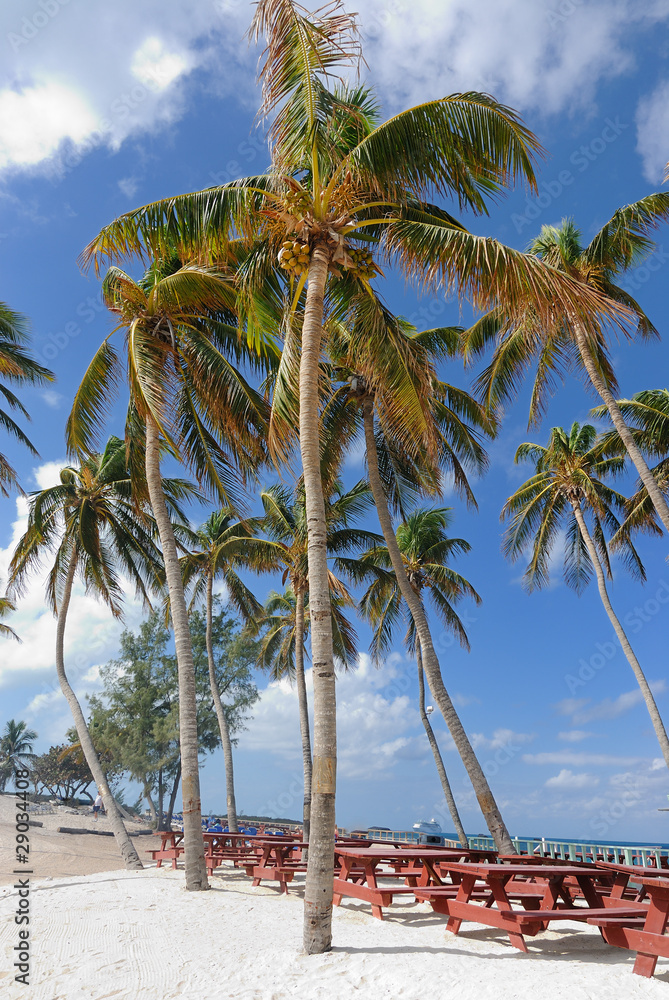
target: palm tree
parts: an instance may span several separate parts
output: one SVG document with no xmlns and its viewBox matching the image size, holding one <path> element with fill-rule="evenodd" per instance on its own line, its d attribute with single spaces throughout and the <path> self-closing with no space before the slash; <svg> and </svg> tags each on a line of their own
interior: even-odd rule
<svg viewBox="0 0 669 1000">
<path fill-rule="evenodd" d="M 556 380 L 569 366 L 584 370 L 590 382 L 603 401 L 613 424 L 642 481 L 665 528 L 669 532 L 669 507 L 626 423 L 614 395 L 618 388 L 603 327 L 598 323 L 590 333 L 571 309 L 546 320 L 530 310 L 520 322 L 499 308 L 481 318 L 464 336 L 465 355 L 471 359 L 495 339 L 497 343 L 491 363 L 477 380 L 481 395 L 489 407 L 496 407 L 514 395 L 525 371 L 533 362 L 537 366 L 530 407 L 530 425 L 537 424 Z M 638 303 L 614 281 L 616 275 L 637 265 L 656 248 L 649 235 L 669 216 L 669 191 L 649 195 L 637 202 L 618 209 L 587 246 L 583 246 L 581 234 L 571 219 L 564 219 L 560 227 L 544 226 L 529 248 L 530 253 L 626 308 L 636 329 L 627 333 L 646 339 L 658 336 L 657 331 Z"/>
<path fill-rule="evenodd" d="M 411 588 L 423 607 L 427 596 L 434 611 L 448 629 L 454 633 L 465 648 L 469 649 L 469 641 L 464 627 L 454 605 L 468 597 L 479 603 L 481 599 L 471 584 L 447 564 L 454 557 L 471 549 L 465 539 L 448 537 L 447 531 L 452 521 L 451 508 L 437 508 L 419 508 L 410 513 L 397 529 L 396 541 L 402 560 L 403 570 Z M 376 658 L 389 647 L 394 629 L 401 615 L 403 594 L 387 546 L 368 551 L 359 561 L 364 568 L 359 579 L 373 579 L 359 603 L 364 616 L 374 624 L 373 651 Z M 460 842 L 466 847 L 468 843 L 446 773 L 440 751 L 425 709 L 422 648 L 414 617 L 409 612 L 406 641 L 408 648 L 415 652 L 419 684 L 419 712 L 432 750 L 444 793 Z M 348 567 L 349 572 L 357 576 L 355 568 Z"/>
<path fill-rule="evenodd" d="M 504 539 L 504 553 L 515 561 L 531 546 L 531 556 L 523 579 L 528 590 L 538 589 L 548 582 L 550 556 L 562 530 L 566 526 L 564 573 L 566 583 L 580 593 L 595 573 L 601 600 L 642 692 L 665 762 L 669 768 L 669 740 L 652 692 L 620 621 L 613 610 L 606 587 L 606 577 L 612 578 L 611 562 L 605 533 L 618 533 L 620 526 L 618 514 L 626 510 L 627 500 L 601 480 L 622 473 L 625 461 L 622 457 L 606 455 L 606 438 L 597 439 L 597 432 L 592 425 L 574 423 L 568 434 L 562 427 L 552 428 L 547 447 L 529 443 L 522 444 L 517 450 L 516 461 L 528 460 L 534 464 L 535 473 L 506 501 L 501 517 L 512 519 Z M 622 536 L 618 546 L 626 566 L 640 579 L 646 579 L 641 561 L 628 536 Z M 592 521 L 593 531 L 589 529 L 586 517 Z"/>
<path fill-rule="evenodd" d="M 84 756 L 104 802 L 106 812 L 122 856 L 128 868 L 141 868 L 142 864 L 128 835 L 96 752 L 79 702 L 66 675 L 64 657 L 65 628 L 75 580 L 78 574 L 87 590 L 102 599 L 116 618 L 121 616 L 122 588 L 119 570 L 130 580 L 140 598 L 148 603 L 148 589 L 157 582 L 160 563 L 160 553 L 153 539 L 153 526 L 147 514 L 136 506 L 126 460 L 125 442 L 111 436 L 102 454 L 92 455 L 78 467 L 68 467 L 61 470 L 59 484 L 31 494 L 27 529 L 17 544 L 9 569 L 9 592 L 21 594 L 31 572 L 36 570 L 44 556 L 55 549 L 55 558 L 47 580 L 47 600 L 57 618 L 56 645 L 56 669 L 61 688 L 71 710 Z M 168 481 L 165 488 L 178 498 L 184 494 L 184 485 L 175 480 L 172 488 Z"/>
<path fill-rule="evenodd" d="M 251 634 L 258 634 L 261 628 L 266 629 L 264 641 L 268 646 L 262 660 L 278 675 L 284 673 L 295 678 L 297 687 L 304 774 L 303 827 L 305 841 L 310 842 L 310 824 L 312 789 L 312 760 L 310 726 L 304 667 L 304 645 L 308 627 L 307 606 L 309 602 L 308 527 L 304 487 L 299 483 L 295 493 L 276 484 L 260 493 L 264 511 L 263 527 L 269 538 L 256 542 L 257 550 L 264 550 L 264 567 L 283 571 L 282 582 L 291 581 L 283 599 L 287 604 L 282 607 L 280 602 L 270 611 L 266 602 L 264 618 L 257 619 Z M 323 477 L 326 483 L 325 507 L 327 552 L 329 556 L 355 552 L 379 541 L 379 535 L 351 525 L 371 506 L 369 486 L 361 480 L 345 493 L 340 482 L 330 474 Z M 346 665 L 354 656 L 354 640 L 341 608 L 353 603 L 342 581 L 329 570 L 329 585 L 331 597 L 331 625 L 334 656 Z M 339 468 L 329 453 L 322 461 L 331 466 L 330 473 Z M 333 451 L 337 451 L 334 435 L 325 435 Z M 284 626 L 269 621 L 278 615 L 283 618 Z M 277 638 L 291 636 L 286 647 Z"/>
<path fill-rule="evenodd" d="M 382 123 L 373 93 L 359 85 L 328 86 L 330 79 L 359 65 L 360 53 L 355 18 L 336 0 L 312 13 L 293 0 L 259 0 L 251 27 L 251 38 L 268 40 L 260 73 L 263 90 L 262 117 L 270 120 L 271 167 L 267 173 L 215 188 L 154 203 L 126 215 L 105 228 L 86 248 L 83 259 L 117 258 L 136 253 L 159 253 L 174 242 L 186 252 L 219 254 L 231 239 L 242 238 L 250 249 L 238 277 L 243 302 L 283 272 L 286 313 L 284 355 L 287 364 L 299 352 L 299 416 L 295 408 L 288 430 L 299 434 L 309 525 L 309 566 L 313 656 L 315 665 L 314 758 L 317 792 L 313 800 L 310 860 L 305 891 L 304 948 L 310 954 L 330 948 L 334 849 L 336 763 L 335 686 L 325 533 L 325 508 L 320 474 L 318 369 L 323 339 L 323 319 L 333 285 L 352 282 L 359 297 L 367 294 L 369 279 L 379 272 L 368 247 L 377 246 L 377 259 L 395 263 L 421 286 L 439 290 L 456 282 L 484 308 L 502 301 L 514 310 L 530 296 L 539 312 L 573 309 L 590 330 L 589 309 L 597 313 L 598 296 L 525 256 L 491 241 L 473 236 L 444 209 L 431 203 L 431 197 L 453 198 L 479 214 L 504 186 L 519 177 L 536 186 L 531 160 L 539 145 L 513 112 L 480 93 L 457 94 L 424 103 Z M 258 327 L 256 311 L 247 311 L 251 328 Z M 277 452 L 285 444 L 280 435 L 270 442 Z"/>
<path fill-rule="evenodd" d="M 638 447 L 646 455 L 659 460 L 650 470 L 665 498 L 669 490 L 669 389 L 653 390 L 644 390 L 627 399 L 618 400 L 617 404 L 625 422 L 629 428 Z M 620 531 L 627 533 L 632 529 L 653 530 L 655 523 L 655 509 L 645 486 L 641 482 L 636 492 L 630 499 L 627 515 Z M 606 435 L 607 449 L 616 454 L 626 454 L 626 449 L 617 431 L 613 430 Z M 601 420 L 608 413 L 606 406 L 594 408 L 591 414 Z"/>
<path fill-rule="evenodd" d="M 5 597 L 4 598 L 0 598 L 0 636 L 4 636 L 11 637 L 20 642 L 20 638 L 16 632 L 8 625 L 4 623 L 1 619 L 16 610 L 15 604 L 10 600 Z"/>
<path fill-rule="evenodd" d="M 5 302 L 0 302 L 0 378 L 16 384 L 40 384 L 54 379 L 53 373 L 33 360 L 24 348 L 28 338 L 28 324 L 24 317 L 10 309 Z M 33 455 L 37 455 L 37 451 L 20 427 L 4 409 L 0 409 L 0 426 L 11 435 L 28 448 Z M 15 471 L 5 456 L 0 454 L 0 494 L 7 496 L 10 488 L 20 488 Z M 0 393 L 9 409 L 20 412 L 24 417 L 28 417 L 27 411 L 13 392 L 0 382 Z"/>
<path fill-rule="evenodd" d="M 496 421 L 466 392 L 439 380 L 434 369 L 436 358 L 452 356 L 456 352 L 461 329 L 444 328 L 420 332 L 385 309 L 369 295 L 353 312 L 350 323 L 342 325 L 332 343 L 339 377 L 344 381 L 324 411 L 324 426 L 338 425 L 341 437 L 352 437 L 362 418 L 369 479 L 393 571 L 420 638 L 420 654 L 429 685 L 464 764 L 489 829 L 500 853 L 513 852 L 511 839 L 482 768 L 446 688 L 421 598 L 410 583 L 392 522 L 390 504 L 405 518 L 406 502 L 422 494 L 439 494 L 443 472 L 451 473 L 455 487 L 469 503 L 476 504 L 466 473 L 485 470 L 487 458 L 480 441 L 482 434 L 495 435 Z M 364 336 L 370 328 L 376 331 L 375 337 Z M 373 351 L 366 345 L 379 344 Z"/>
<path fill-rule="evenodd" d="M 13 773 L 28 766 L 34 756 L 33 745 L 38 736 L 36 732 L 28 727 L 25 721 L 17 721 L 10 719 L 6 724 L 3 732 L 0 736 L 0 791 L 4 792 L 6 784 Z"/>
<path fill-rule="evenodd" d="M 175 537 L 165 500 L 160 467 L 161 449 L 165 448 L 188 464 L 200 481 L 227 505 L 234 499 L 237 478 L 234 466 L 252 469 L 264 460 L 256 438 L 263 425 L 264 402 L 221 352 L 239 359 L 248 354 L 234 325 L 234 294 L 219 269 L 185 265 L 173 251 L 150 265 L 139 283 L 118 268 L 110 268 L 103 283 L 103 300 L 118 319 L 116 330 L 126 331 L 127 351 L 126 373 L 130 391 L 127 435 L 131 452 L 131 469 L 136 482 L 144 482 L 158 528 L 165 566 L 179 673 L 179 720 L 184 828 L 184 852 L 187 889 L 208 889 L 201 821 L 195 680 L 187 611 Z M 94 356 L 77 393 L 67 428 L 68 446 L 77 455 L 92 447 L 104 412 L 124 371 L 119 357 L 107 338 Z"/>
<path fill-rule="evenodd" d="M 211 689 L 223 747 L 225 771 L 228 827 L 231 832 L 238 832 L 231 736 L 217 681 L 212 636 L 213 609 L 214 599 L 213 588 L 216 578 L 222 579 L 227 589 L 230 603 L 238 610 L 244 621 L 255 618 L 262 613 L 262 606 L 241 579 L 237 571 L 240 566 L 263 570 L 262 552 L 258 553 L 253 536 L 259 526 L 259 519 L 237 520 L 231 508 L 225 508 L 212 514 L 196 532 L 191 533 L 193 547 L 181 560 L 184 584 L 193 586 L 191 606 L 204 598 L 206 619 L 206 645 Z M 262 558 L 254 560 L 254 552 Z"/>
</svg>

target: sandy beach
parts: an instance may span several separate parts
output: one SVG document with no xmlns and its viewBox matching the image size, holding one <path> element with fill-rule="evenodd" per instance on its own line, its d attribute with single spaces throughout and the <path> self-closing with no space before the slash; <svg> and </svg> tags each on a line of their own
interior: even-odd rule
<svg viewBox="0 0 669 1000">
<path fill-rule="evenodd" d="M 42 827 L 30 827 L 30 856 L 35 878 L 77 875 L 84 875 L 124 868 L 113 836 L 102 836 L 87 834 L 67 834 L 56 832 L 58 827 L 78 828 L 84 830 L 110 831 L 110 827 L 106 817 L 101 817 L 96 823 L 89 812 L 77 813 L 65 807 L 54 807 L 52 812 L 30 811 L 31 818 L 43 824 Z M 15 799 L 11 794 L 0 795 L 0 885 L 11 884 L 13 879 L 15 830 L 14 825 Z M 144 835 L 134 839 L 135 846 L 143 861 L 146 857 L 145 852 L 150 845 L 151 838 Z M 146 824 L 127 822 L 127 828 L 130 833 L 146 830 Z"/>
<path fill-rule="evenodd" d="M 206 1000 L 347 1000 L 354 995 L 369 1000 L 421 1000 L 431 997 L 465 1000 L 574 1000 L 611 1000 L 666 997 L 669 986 L 669 961 L 660 960 L 655 978 L 648 980 L 632 975 L 632 954 L 605 946 L 596 930 L 567 922 L 529 942 L 529 955 L 514 950 L 502 932 L 470 923 L 457 938 L 445 932 L 445 919 L 433 913 L 427 904 L 398 903 L 383 922 L 374 919 L 365 905 L 349 899 L 334 912 L 334 951 L 312 958 L 300 954 L 302 902 L 299 884 L 286 897 L 267 885 L 253 888 L 249 879 L 230 866 L 213 877 L 211 892 L 186 893 L 182 871 L 149 868 L 142 872 L 109 871 L 83 876 L 34 880 L 31 899 L 31 944 L 33 956 L 30 990 L 14 983 L 10 970 L 17 929 L 12 920 L 18 893 L 7 885 L 0 889 L 2 967 L 0 992 L 9 1000 L 30 995 L 31 1000 L 136 1000 L 171 1000 L 175 998 Z"/>
</svg>

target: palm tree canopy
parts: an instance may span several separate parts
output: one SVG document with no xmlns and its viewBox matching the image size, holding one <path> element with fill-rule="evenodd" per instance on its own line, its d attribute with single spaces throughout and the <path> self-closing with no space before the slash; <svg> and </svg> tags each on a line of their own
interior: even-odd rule
<svg viewBox="0 0 669 1000">
<path fill-rule="evenodd" d="M 38 736 L 37 732 L 29 728 L 26 722 L 10 719 L 6 724 L 4 730 L 0 736 L 0 756 L 5 760 L 15 761 L 19 766 L 25 758 L 33 758 L 33 745 Z"/>
<path fill-rule="evenodd" d="M 441 620 L 465 648 L 469 648 L 468 636 L 455 607 L 462 599 L 469 598 L 480 604 L 481 597 L 467 580 L 447 564 L 454 558 L 471 550 L 470 546 L 463 538 L 452 538 L 446 533 L 452 522 L 452 508 L 416 508 L 397 528 L 397 540 L 410 585 L 422 597 L 429 597 L 431 605 Z M 402 597 L 395 576 L 387 546 L 380 545 L 363 554 L 357 567 L 349 560 L 337 559 L 337 567 L 357 582 L 372 580 L 360 601 L 361 613 L 375 626 L 371 650 L 376 658 L 389 648 L 394 630 L 402 616 Z M 413 622 L 409 615 L 406 644 L 411 650 L 415 646 L 416 636 Z"/>
<path fill-rule="evenodd" d="M 247 628 L 248 634 L 260 638 L 257 666 L 261 669 L 268 671 L 273 681 L 286 677 L 292 680 L 295 674 L 297 600 L 293 588 L 289 587 L 282 593 L 271 591 L 266 600 L 263 611 Z M 344 613 L 344 608 L 354 604 L 351 599 L 336 593 L 331 598 L 332 614 L 333 650 L 336 661 L 347 670 L 356 664 L 357 658 L 357 639 L 355 631 Z M 310 625 L 308 594 L 304 598 L 304 640 L 308 636 Z"/>
<path fill-rule="evenodd" d="M 0 427 L 26 447 L 34 455 L 38 455 L 35 448 L 8 411 L 14 411 L 29 419 L 28 412 L 18 398 L 3 382 L 5 381 L 19 385 L 38 384 L 55 379 L 53 373 L 35 361 L 26 350 L 26 345 L 29 338 L 29 328 L 26 318 L 14 311 L 5 302 L 0 302 L 0 380 L 0 397 L 4 402 L 0 410 Z M 0 494 L 7 496 L 10 488 L 19 488 L 15 470 L 4 456 L 0 454 Z"/>
<path fill-rule="evenodd" d="M 156 542 L 155 523 L 146 508 L 138 508 L 133 493 L 133 485 L 128 469 L 125 442 L 112 436 L 102 453 L 89 456 L 79 467 L 71 466 L 60 470 L 60 484 L 31 494 L 27 529 L 17 545 L 9 567 L 9 594 L 21 594 L 31 571 L 36 569 L 48 552 L 55 551 L 55 559 L 47 580 L 47 599 L 52 610 L 57 613 L 64 583 L 72 560 L 85 584 L 86 590 L 99 596 L 108 604 L 115 616 L 121 615 L 122 587 L 120 573 L 128 577 L 139 597 L 149 605 L 149 591 L 160 589 L 162 556 Z M 176 520 L 185 520 L 180 503 L 196 494 L 190 484 L 178 479 L 166 479 L 165 488 L 168 504 Z"/>
<path fill-rule="evenodd" d="M 495 349 L 491 362 L 477 379 L 476 387 L 487 408 L 494 409 L 514 397 L 528 370 L 534 365 L 535 375 L 530 407 L 530 425 L 538 422 L 557 382 L 569 371 L 583 372 L 583 363 L 575 343 L 573 330 L 575 315 L 561 312 L 547 318 L 530 308 L 521 317 L 499 308 L 484 315 L 463 336 L 464 356 L 469 362 L 494 343 Z M 596 291 L 609 301 L 625 308 L 629 318 L 626 334 L 645 338 L 657 336 L 657 331 L 637 301 L 615 282 L 616 275 L 636 265 L 655 248 L 651 235 L 669 216 L 669 192 L 648 195 L 638 202 L 619 208 L 588 244 L 584 245 L 582 235 L 571 218 L 563 219 L 560 226 L 544 226 L 528 248 L 530 254 Z M 602 323 L 596 320 L 588 329 L 590 352 L 605 383 L 615 392 L 617 385 Z"/>
<path fill-rule="evenodd" d="M 627 499 L 602 481 L 624 472 L 625 458 L 608 454 L 606 438 L 600 437 L 592 425 L 574 422 L 569 432 L 560 427 L 552 428 L 547 447 L 531 443 L 521 444 L 516 453 L 515 462 L 528 461 L 534 465 L 535 472 L 505 503 L 501 518 L 511 520 L 502 544 L 505 555 L 515 561 L 530 550 L 531 554 L 523 579 L 527 590 L 539 589 L 548 583 L 551 557 L 555 547 L 564 538 L 564 581 L 580 594 L 592 577 L 593 566 L 574 514 L 574 505 L 580 506 L 593 523 L 593 540 L 607 576 L 612 577 L 608 538 L 620 531 L 620 515 L 625 513 Z M 630 539 L 619 536 L 616 546 L 627 568 L 639 579 L 645 579 L 644 567 Z"/>
<path fill-rule="evenodd" d="M 173 253 L 152 261 L 138 282 L 119 268 L 110 268 L 103 282 L 103 300 L 118 322 L 114 331 L 126 331 L 127 368 L 108 337 L 98 349 L 77 392 L 67 426 L 68 447 L 79 457 L 93 448 L 126 371 L 130 389 L 127 434 L 131 447 L 131 466 L 141 481 L 143 422 L 151 416 L 172 453 L 188 465 L 208 489 L 227 503 L 236 496 L 236 468 L 252 473 L 263 460 L 259 439 L 266 427 L 267 404 L 227 357 L 260 365 L 263 356 L 247 348 L 236 325 L 234 290 L 223 269 L 184 263 Z M 270 340 L 264 341 L 268 352 L 272 352 Z"/>
<path fill-rule="evenodd" d="M 508 185 L 520 179 L 535 188 L 533 158 L 541 152 L 537 139 L 511 110 L 484 93 L 459 93 L 426 102 L 383 121 L 373 93 L 365 86 L 331 82 L 356 68 L 360 54 L 355 18 L 337 0 L 311 13 L 292 0 L 259 0 L 250 37 L 269 39 L 260 68 L 263 96 L 260 118 L 268 121 L 272 164 L 266 174 L 243 178 L 221 186 L 161 200 L 126 214 L 104 228 L 83 253 L 84 262 L 121 259 L 136 254 L 157 258 L 174 246 L 185 260 L 207 252 L 214 261 L 228 254 L 230 245 L 240 240 L 248 250 L 236 275 L 246 319 L 253 323 L 252 292 L 271 281 L 283 291 L 292 318 L 302 298 L 311 247 L 320 242 L 328 246 L 333 268 L 330 284 L 349 283 L 352 293 L 363 297 L 382 264 L 394 265 L 422 285 L 438 291 L 455 284 L 482 309 L 503 304 L 514 316 L 526 311 L 528 302 L 543 317 L 571 309 L 589 329 L 596 314 L 620 318 L 620 310 L 589 287 L 527 255 L 468 232 L 435 198 L 455 200 L 459 206 L 480 214 Z M 290 320 L 284 334 L 293 337 Z"/>
<path fill-rule="evenodd" d="M 231 507 L 212 512 L 204 524 L 196 531 L 182 532 L 182 538 L 190 540 L 190 550 L 180 559 L 185 587 L 191 587 L 191 607 L 205 599 L 209 580 L 221 579 L 226 587 L 229 601 L 246 621 L 262 612 L 262 606 L 239 575 L 238 569 L 251 569 L 257 572 L 266 572 L 274 568 L 273 562 L 268 562 L 267 543 L 256 537 L 261 525 L 261 518 L 247 518 L 239 521 Z"/>
<path fill-rule="evenodd" d="M 665 495 L 669 492 L 669 390 L 665 389 L 642 390 L 628 399 L 617 400 L 624 421 L 630 428 L 636 444 L 646 455 L 659 460 L 651 471 Z M 657 534 L 660 530 L 657 524 L 655 508 L 646 488 L 639 481 L 636 491 L 629 501 L 627 515 L 621 530 L 625 535 L 634 529 Z M 605 434 L 606 448 L 613 454 L 626 456 L 626 449 L 616 430 L 611 430 Z M 606 406 L 592 409 L 592 416 L 598 419 L 609 418 Z"/>
<path fill-rule="evenodd" d="M 20 642 L 20 638 L 16 632 L 8 625 L 1 620 L 16 610 L 16 606 L 11 600 L 6 597 L 2 597 L 0 600 L 0 636 L 4 636 L 11 637 Z"/>
</svg>

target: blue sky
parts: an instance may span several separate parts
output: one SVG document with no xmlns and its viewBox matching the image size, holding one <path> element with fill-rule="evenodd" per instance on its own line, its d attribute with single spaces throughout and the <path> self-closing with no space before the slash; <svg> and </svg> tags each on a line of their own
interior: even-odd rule
<svg viewBox="0 0 669 1000">
<path fill-rule="evenodd" d="M 110 6 L 95 0 L 15 0 L 0 10 L 0 297 L 32 319 L 35 351 L 59 376 L 55 386 L 21 393 L 33 417 L 30 433 L 41 454 L 37 461 L 4 439 L 0 444 L 29 489 L 50 484 L 64 460 L 63 429 L 72 395 L 94 349 L 111 327 L 100 302 L 98 281 L 78 269 L 77 256 L 101 226 L 120 213 L 155 198 L 220 183 L 266 166 L 266 147 L 253 122 L 258 97 L 253 80 L 257 54 L 242 39 L 252 11 L 246 1 L 120 0 Z M 528 597 L 519 585 L 523 567 L 506 564 L 500 552 L 499 510 L 524 473 L 512 460 L 521 440 L 544 441 L 550 426 L 584 420 L 595 401 L 574 378 L 558 390 L 541 429 L 527 432 L 527 392 L 508 411 L 502 432 L 490 449 L 490 471 L 475 487 L 480 509 L 470 512 L 452 495 L 444 500 L 455 507 L 453 533 L 469 539 L 473 550 L 456 565 L 484 597 L 481 607 L 464 607 L 473 651 L 467 655 L 435 626 L 445 680 L 477 747 L 512 834 L 669 842 L 666 814 L 661 813 L 669 786 L 649 720 L 593 586 L 579 599 L 561 583 L 558 563 L 551 588 Z M 491 209 L 490 218 L 466 219 L 472 229 L 522 249 L 541 225 L 572 215 L 588 240 L 619 206 L 660 188 L 669 152 L 669 2 L 622 0 L 389 0 L 360 0 L 367 71 L 387 112 L 458 90 L 485 89 L 520 112 L 546 148 L 538 198 L 518 189 Z M 359 671 L 339 678 L 339 823 L 346 826 L 377 824 L 402 828 L 423 817 L 444 816 L 439 787 L 417 713 L 415 671 L 398 640 L 396 650 L 378 671 L 363 654 Z M 295 692 L 286 685 L 270 686 L 260 677 L 263 694 L 237 751 L 238 804 L 243 811 L 299 815 L 301 798 L 299 736 Z M 0 658 L 1 719 L 24 718 L 40 732 L 39 749 L 61 740 L 71 720 L 56 684 L 53 655 L 54 623 L 44 606 L 42 581 L 36 578 L 13 621 L 25 643 L 3 643 Z M 640 542 L 649 577 L 644 588 L 617 571 L 611 594 L 665 714 L 669 709 L 665 662 L 669 570 L 665 539 Z M 68 625 L 67 667 L 81 697 L 98 689 L 97 668 L 116 653 L 119 628 L 100 605 L 79 594 Z M 666 385 L 667 343 L 618 344 L 613 353 L 623 395 Z M 388 303 L 422 328 L 465 321 L 471 314 L 454 299 L 419 298 L 391 273 L 381 286 Z M 662 229 L 654 258 L 624 280 L 665 337 L 669 234 Z M 485 829 L 455 751 L 435 716 L 447 766 L 469 833 Z M 0 499 L 0 578 L 21 528 L 26 503 Z M 201 772 L 205 807 L 223 804 L 222 758 L 215 754 Z M 474 373 L 455 363 L 443 372 L 454 383 L 469 386 Z M 345 470 L 350 483 L 365 473 L 355 444 Z M 138 624 L 142 610 L 128 600 L 127 624 Z M 121 430 L 120 402 L 108 430 Z M 359 628 L 363 650 L 369 636 Z"/>
</svg>

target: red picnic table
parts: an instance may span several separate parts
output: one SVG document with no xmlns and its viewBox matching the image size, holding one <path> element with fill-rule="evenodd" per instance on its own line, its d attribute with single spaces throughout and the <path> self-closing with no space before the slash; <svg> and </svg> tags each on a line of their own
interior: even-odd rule
<svg viewBox="0 0 669 1000">
<path fill-rule="evenodd" d="M 182 843 L 184 835 L 182 831 L 154 831 L 154 836 L 161 836 L 161 848 L 151 849 L 147 851 L 157 863 L 155 867 L 160 868 L 163 860 L 171 860 L 173 870 L 177 868 L 177 859 L 183 852 L 183 847 Z"/>
<path fill-rule="evenodd" d="M 308 843 L 301 841 L 288 841 L 278 837 L 269 839 L 257 838 L 255 845 L 258 857 L 238 860 L 234 863 L 239 867 L 244 867 L 247 875 L 253 878 L 253 885 L 258 886 L 262 879 L 278 881 L 281 892 L 287 893 L 287 883 L 291 881 L 297 871 L 306 871 L 306 864 L 302 860 L 302 850 L 308 847 Z"/>
<path fill-rule="evenodd" d="M 442 885 L 439 869 L 442 864 L 458 860 L 469 853 L 464 849 L 442 848 L 425 845 L 415 845 L 398 850 L 392 847 L 373 846 L 368 848 L 339 847 L 335 845 L 334 905 L 339 905 L 343 896 L 355 897 L 371 903 L 374 916 L 383 920 L 383 907 L 391 905 L 395 895 L 413 894 L 417 885 Z M 380 878 L 386 881 L 395 880 L 395 885 L 378 884 Z"/>
<path fill-rule="evenodd" d="M 443 862 L 439 868 L 460 881 L 449 885 L 416 887 L 415 897 L 429 902 L 435 911 L 448 916 L 447 929 L 456 935 L 464 919 L 506 930 L 513 947 L 527 952 L 524 935 L 534 936 L 547 928 L 549 922 L 556 920 L 572 920 L 586 922 L 592 918 L 602 918 L 611 914 L 608 898 L 613 878 L 610 872 L 603 871 L 593 865 L 541 864 L 513 863 L 503 864 L 455 863 Z M 645 910 L 642 904 L 631 902 L 615 911 L 618 916 L 635 917 Z M 519 903 L 523 909 L 513 909 L 512 902 Z M 576 883 L 577 895 L 571 888 Z"/>
<path fill-rule="evenodd" d="M 669 958 L 669 937 L 666 933 L 669 916 L 669 875 L 663 869 L 598 862 L 598 867 L 604 868 L 615 876 L 611 894 L 611 905 L 609 913 L 601 918 L 592 917 L 588 922 L 598 926 L 605 941 L 613 946 L 637 952 L 633 970 L 635 974 L 650 978 L 654 973 L 658 957 Z M 630 918 L 625 912 L 629 896 L 633 896 L 640 911 Z"/>
</svg>

